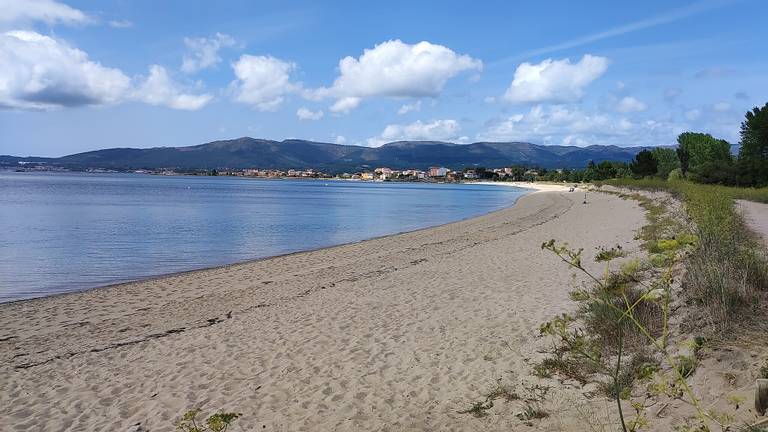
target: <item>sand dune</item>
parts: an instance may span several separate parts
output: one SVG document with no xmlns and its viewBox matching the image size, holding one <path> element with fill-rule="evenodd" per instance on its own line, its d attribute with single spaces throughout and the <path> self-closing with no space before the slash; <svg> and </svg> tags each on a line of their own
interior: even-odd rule
<svg viewBox="0 0 768 432">
<path fill-rule="evenodd" d="M 434 228 L 321 250 L 54 297 L 0 305 L 0 431 L 125 430 L 135 424 L 152 431 L 173 430 L 172 421 L 189 408 L 200 407 L 207 413 L 219 409 L 243 412 L 242 430 L 328 431 L 481 430 L 530 429 L 513 416 L 520 406 L 500 400 L 484 419 L 460 413 L 500 379 L 516 384 L 530 371 L 530 361 L 543 342 L 537 338 L 539 323 L 574 306 L 568 297 L 571 272 L 539 246 L 552 237 L 583 248 L 590 257 L 597 246 L 618 244 L 635 251 L 634 231 L 643 223 L 643 213 L 634 202 L 603 194 L 591 194 L 585 206 L 582 193 L 542 192 L 522 197 L 515 206 L 489 215 Z M 553 416 L 534 425 L 539 430 L 578 429 L 574 414 L 567 411 L 566 394 L 552 396 Z"/>
</svg>

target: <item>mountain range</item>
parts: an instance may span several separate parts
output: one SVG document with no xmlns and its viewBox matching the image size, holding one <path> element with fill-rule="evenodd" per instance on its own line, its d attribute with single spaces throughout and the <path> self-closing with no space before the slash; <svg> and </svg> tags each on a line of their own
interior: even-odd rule
<svg viewBox="0 0 768 432">
<path fill-rule="evenodd" d="M 599 162 L 605 160 L 629 162 L 643 147 L 625 147 L 592 145 L 587 147 L 540 145 L 524 142 L 478 142 L 466 144 L 432 141 L 397 141 L 375 148 L 291 139 L 279 141 L 243 137 L 238 139 L 217 141 L 188 147 L 122 148 L 111 148 L 74 154 L 56 158 L 0 156 L 0 166 L 18 166 L 19 162 L 50 165 L 73 169 L 97 168 L 124 170 L 169 168 L 183 170 L 237 169 L 251 168 L 270 169 L 304 169 L 311 168 L 332 173 L 357 171 L 383 166 L 395 169 L 424 169 L 431 166 L 443 166 L 453 169 L 477 166 L 491 168 L 515 165 L 548 168 L 583 168 L 591 161 Z"/>
</svg>

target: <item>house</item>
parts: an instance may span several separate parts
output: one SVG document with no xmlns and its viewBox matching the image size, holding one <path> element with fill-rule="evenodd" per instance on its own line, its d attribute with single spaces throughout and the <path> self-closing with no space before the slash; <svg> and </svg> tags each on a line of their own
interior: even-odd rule
<svg viewBox="0 0 768 432">
<path fill-rule="evenodd" d="M 360 174 L 360 179 L 363 180 L 374 180 L 374 173 L 370 172 L 364 172 Z"/>
<path fill-rule="evenodd" d="M 447 174 L 448 170 L 444 167 L 430 167 L 429 172 L 429 176 L 432 177 L 445 177 Z"/>
<path fill-rule="evenodd" d="M 467 179 L 476 179 L 478 178 L 477 174 L 475 170 L 468 170 L 464 172 L 464 178 Z"/>
</svg>

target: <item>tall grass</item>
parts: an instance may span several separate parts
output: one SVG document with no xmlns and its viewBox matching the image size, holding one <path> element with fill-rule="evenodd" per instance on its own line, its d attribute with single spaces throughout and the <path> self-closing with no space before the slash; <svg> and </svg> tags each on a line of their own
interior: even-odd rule
<svg viewBox="0 0 768 432">
<path fill-rule="evenodd" d="M 760 297 L 768 293 L 768 268 L 765 255 L 735 208 L 733 199 L 745 199 L 768 203 L 768 189 L 741 188 L 698 184 L 685 181 L 665 181 L 657 179 L 615 179 L 604 183 L 615 186 L 651 190 L 666 190 L 682 198 L 686 211 L 696 226 L 695 232 L 699 239 L 698 246 L 690 255 L 686 261 L 687 272 L 683 281 L 684 287 L 690 298 L 708 308 L 711 324 L 725 331 L 746 315 L 750 308 L 759 308 Z"/>
</svg>

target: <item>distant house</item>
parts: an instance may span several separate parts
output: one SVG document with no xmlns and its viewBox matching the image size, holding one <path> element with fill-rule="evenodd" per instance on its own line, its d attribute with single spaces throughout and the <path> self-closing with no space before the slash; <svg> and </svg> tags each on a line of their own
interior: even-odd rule
<svg viewBox="0 0 768 432">
<path fill-rule="evenodd" d="M 370 172 L 364 172 L 360 174 L 361 181 L 362 180 L 374 180 L 374 173 Z"/>
<path fill-rule="evenodd" d="M 374 171 L 376 178 L 383 180 L 391 179 L 392 178 L 396 176 L 396 175 L 393 171 L 393 170 L 387 167 L 379 167 L 381 168 L 376 168 Z"/>
<path fill-rule="evenodd" d="M 429 176 L 432 177 L 444 177 L 446 176 L 448 172 L 447 168 L 443 167 L 430 167 L 429 172 Z"/>
<path fill-rule="evenodd" d="M 476 179 L 478 178 L 477 174 L 475 170 L 468 170 L 464 172 L 464 178 L 467 179 Z"/>
</svg>

